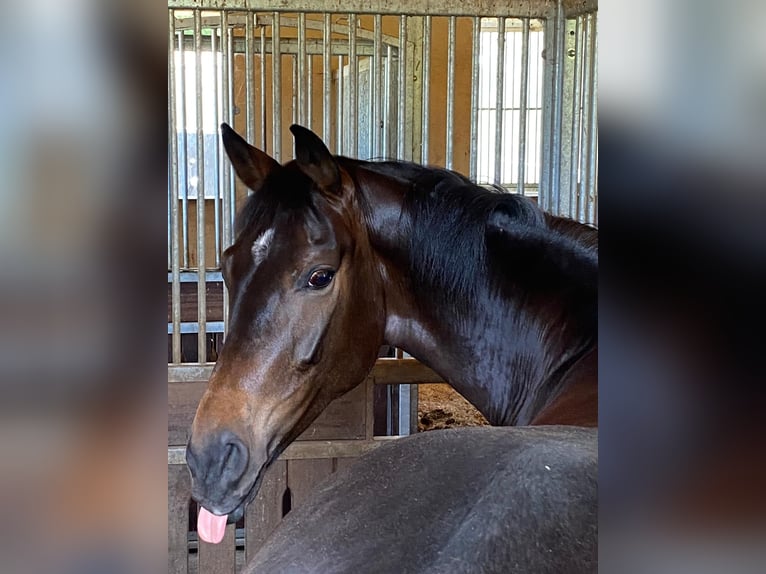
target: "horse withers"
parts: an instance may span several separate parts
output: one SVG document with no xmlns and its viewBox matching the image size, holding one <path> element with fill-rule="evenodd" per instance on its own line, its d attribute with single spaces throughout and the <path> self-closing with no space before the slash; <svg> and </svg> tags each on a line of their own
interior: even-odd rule
<svg viewBox="0 0 766 574">
<path fill-rule="evenodd" d="M 587 226 L 545 213 L 529 198 L 486 190 L 454 172 L 402 162 L 367 162 L 331 155 L 320 139 L 308 129 L 292 125 L 297 159 L 281 165 L 223 125 L 223 143 L 238 177 L 253 191 L 237 218 L 235 242 L 222 255 L 222 270 L 230 298 L 230 330 L 196 414 L 187 450 L 193 496 L 200 504 L 199 533 L 211 542 L 221 538 L 227 520 L 235 521 L 255 495 L 266 467 L 309 425 L 330 402 L 361 383 L 374 365 L 382 343 L 402 348 L 433 369 L 477 407 L 493 425 L 563 424 L 597 425 L 597 231 Z"/>
</svg>

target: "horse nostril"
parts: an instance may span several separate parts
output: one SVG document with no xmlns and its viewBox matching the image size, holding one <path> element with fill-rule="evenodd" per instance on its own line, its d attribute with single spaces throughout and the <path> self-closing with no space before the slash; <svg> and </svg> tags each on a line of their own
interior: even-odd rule
<svg viewBox="0 0 766 574">
<path fill-rule="evenodd" d="M 223 482 L 236 483 L 244 473 L 246 469 L 248 461 L 248 450 L 242 440 L 232 433 L 225 433 L 221 436 L 223 447 L 221 462 L 221 478 Z"/>
</svg>

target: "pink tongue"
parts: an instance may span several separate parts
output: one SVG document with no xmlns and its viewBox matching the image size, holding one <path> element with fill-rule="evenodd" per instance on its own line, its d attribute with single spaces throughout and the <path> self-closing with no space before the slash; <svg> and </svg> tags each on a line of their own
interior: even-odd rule
<svg viewBox="0 0 766 574">
<path fill-rule="evenodd" d="M 221 516 L 214 515 L 201 506 L 198 518 L 197 530 L 199 536 L 203 541 L 214 544 L 220 543 L 224 536 L 226 527 L 227 515 Z"/>
</svg>

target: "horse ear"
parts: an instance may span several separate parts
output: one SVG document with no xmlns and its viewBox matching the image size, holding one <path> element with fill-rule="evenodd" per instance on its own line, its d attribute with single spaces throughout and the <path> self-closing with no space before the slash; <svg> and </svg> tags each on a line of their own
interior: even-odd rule
<svg viewBox="0 0 766 574">
<path fill-rule="evenodd" d="M 250 145 L 227 124 L 223 123 L 221 127 L 222 139 L 224 147 L 237 175 L 247 187 L 253 190 L 259 188 L 264 179 L 274 170 L 279 167 L 279 163 L 267 154 Z"/>
<path fill-rule="evenodd" d="M 296 162 L 300 169 L 323 191 L 339 194 L 341 181 L 339 169 L 337 164 L 331 153 L 319 137 L 310 130 L 294 123 L 290 128 L 295 140 Z"/>
</svg>

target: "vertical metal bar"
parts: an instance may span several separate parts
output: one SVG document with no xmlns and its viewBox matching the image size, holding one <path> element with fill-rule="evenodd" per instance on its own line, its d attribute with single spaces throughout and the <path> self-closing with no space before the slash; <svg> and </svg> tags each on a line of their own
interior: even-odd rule
<svg viewBox="0 0 766 574">
<path fill-rule="evenodd" d="M 518 166 L 518 174 L 517 193 L 525 196 L 525 182 L 527 127 L 528 89 L 529 63 L 529 48 L 530 22 L 529 18 L 523 18 L 522 23 L 523 28 L 522 33 L 521 62 L 520 95 L 519 115 Z"/>
<path fill-rule="evenodd" d="M 306 105 L 307 103 L 306 123 L 308 128 L 313 130 L 313 55 L 309 55 L 307 61 L 307 78 L 306 82 L 307 100 Z"/>
<path fill-rule="evenodd" d="M 195 9 L 194 14 L 195 83 L 197 136 L 196 149 L 197 179 L 198 183 L 196 200 L 197 212 L 197 263 L 198 267 L 197 292 L 198 352 L 198 362 L 207 362 L 206 348 L 207 337 L 206 322 L 206 280 L 205 191 L 204 149 L 203 110 L 201 51 L 202 38 L 201 29 L 201 12 Z"/>
<path fill-rule="evenodd" d="M 554 66 L 554 82 L 553 91 L 551 131 L 550 137 L 551 145 L 550 163 L 551 169 L 550 190 L 550 209 L 557 215 L 560 211 L 560 189 L 561 179 L 560 175 L 562 122 L 563 91 L 565 45 L 565 35 L 566 25 L 562 0 L 557 0 L 554 30 L 555 37 L 554 42 L 556 52 L 553 56 Z"/>
<path fill-rule="evenodd" d="M 513 157 L 513 148 L 515 141 L 513 137 L 513 127 L 516 121 L 514 111 L 516 104 L 516 44 L 517 36 L 516 32 L 511 31 L 510 40 L 510 45 L 506 42 L 506 51 L 510 53 L 506 59 L 506 67 L 509 67 L 507 62 L 510 60 L 510 80 L 506 81 L 503 91 L 505 95 L 503 97 L 508 109 L 505 113 L 507 120 L 504 126 L 503 136 L 507 135 L 505 148 L 510 148 L 508 155 L 509 160 Z M 507 166 L 503 160 L 503 168 L 506 173 L 504 178 L 508 184 L 513 184 L 513 168 L 518 166 L 518 161 L 515 167 L 512 161 L 509 161 Z M 511 23 L 511 28 L 513 31 L 513 23 Z M 516 183 L 518 186 L 518 179 Z"/>
<path fill-rule="evenodd" d="M 180 321 L 181 308 L 180 281 L 179 211 L 178 144 L 178 126 L 176 92 L 177 88 L 176 79 L 175 34 L 175 12 L 170 9 L 168 23 L 169 109 L 170 113 L 169 124 L 170 148 L 170 181 L 171 245 L 171 304 L 172 326 L 172 363 L 181 363 L 181 344 Z M 184 61 L 180 59 L 180 64 L 183 69 Z"/>
<path fill-rule="evenodd" d="M 398 416 L 398 423 L 399 427 L 398 432 L 399 435 L 407 435 L 411 434 L 410 414 L 411 406 L 411 398 L 410 389 L 411 385 L 407 384 L 399 385 Z"/>
<path fill-rule="evenodd" d="M 374 16 L 373 63 L 373 104 L 372 124 L 373 144 L 372 152 L 374 158 L 381 158 L 383 144 L 382 121 L 382 93 L 383 89 L 382 84 L 382 17 L 379 13 Z"/>
<path fill-rule="evenodd" d="M 246 13 L 245 34 L 245 93 L 246 105 L 245 107 L 247 115 L 246 122 L 246 136 L 248 142 L 253 142 L 255 134 L 255 104 L 253 95 L 254 75 L 253 62 L 254 52 L 252 43 L 253 41 L 253 20 L 256 16 L 251 13 Z"/>
<path fill-rule="evenodd" d="M 544 21 L 543 53 L 542 80 L 542 88 L 540 133 L 539 168 L 540 175 L 539 200 L 542 209 L 550 210 L 551 166 L 551 146 L 552 104 L 555 94 L 553 94 L 554 82 L 555 38 L 555 19 L 549 16 Z"/>
<path fill-rule="evenodd" d="M 262 24 L 260 27 L 260 100 L 261 110 L 261 135 L 260 142 L 261 148 L 265 153 L 268 149 L 267 134 L 267 119 L 268 121 L 267 110 L 266 81 L 266 26 Z M 272 62 L 273 65 L 273 57 Z"/>
<path fill-rule="evenodd" d="M 186 75 L 186 56 L 184 44 L 184 32 L 179 30 L 178 34 L 180 70 L 180 93 L 181 104 L 179 110 L 180 112 L 179 125 L 181 129 L 183 144 L 183 159 L 182 163 L 183 175 L 183 187 L 181 191 L 182 238 L 183 268 L 188 269 L 190 266 L 189 245 L 188 195 L 189 178 L 188 173 L 188 136 L 186 90 L 187 86 Z"/>
<path fill-rule="evenodd" d="M 589 97 L 588 92 L 590 84 L 589 80 L 590 74 L 590 66 L 587 65 L 589 61 L 590 56 L 588 52 L 590 45 L 589 41 L 590 33 L 590 19 L 586 16 L 583 20 L 583 74 L 582 83 L 583 83 L 579 105 L 583 116 L 581 130 L 583 132 L 581 136 L 583 142 L 579 162 L 580 176 L 578 184 L 576 203 L 576 217 L 578 221 L 585 222 L 585 207 L 586 183 L 588 140 L 587 102 Z"/>
<path fill-rule="evenodd" d="M 294 85 L 294 89 L 297 87 L 298 109 L 297 118 L 297 123 L 306 127 L 306 87 L 305 83 L 306 71 L 306 14 L 302 12 L 298 16 L 298 39 L 297 86 Z"/>
<path fill-rule="evenodd" d="M 367 58 L 368 70 L 368 81 L 367 85 L 368 89 L 367 97 L 364 103 L 367 108 L 367 121 L 368 125 L 366 150 L 367 150 L 365 159 L 370 159 L 373 157 L 374 135 L 374 103 L 375 97 L 374 93 L 375 89 L 374 71 L 374 67 L 373 63 L 374 57 Z"/>
<path fill-rule="evenodd" d="M 588 94 L 589 94 L 587 119 L 589 128 L 588 138 L 585 193 L 586 191 L 586 206 L 585 221 L 592 223 L 596 220 L 594 209 L 596 190 L 595 181 L 596 177 L 597 131 L 597 102 L 596 91 L 597 81 L 596 77 L 597 71 L 596 12 L 589 15 L 590 24 L 589 29 L 590 34 L 589 41 L 589 59 L 588 63 L 590 68 Z"/>
<path fill-rule="evenodd" d="M 326 142 L 329 142 L 331 133 L 331 17 L 329 13 L 324 13 L 324 20 L 323 47 L 323 137 Z M 343 119 L 339 116 L 337 119 L 339 125 Z"/>
<path fill-rule="evenodd" d="M 392 46 L 387 44 L 386 49 L 386 56 L 384 68 L 384 74 L 383 109 L 383 126 L 384 126 L 382 155 L 384 159 L 390 159 L 390 149 L 391 143 L 390 139 L 391 131 L 390 125 L 391 117 L 391 97 L 390 99 Z"/>
<path fill-rule="evenodd" d="M 229 192 L 231 185 L 231 166 L 221 146 L 219 146 L 219 162 L 221 173 L 221 188 L 223 195 L 223 223 L 222 228 L 224 245 L 228 246 L 233 243 L 232 210 L 232 199 Z M 231 56 L 230 45 L 230 37 L 228 23 L 228 12 L 224 10 L 221 13 L 222 83 L 222 116 L 228 122 L 231 111 L 229 96 L 230 90 L 229 60 Z M 223 313 L 224 331 L 223 335 L 224 341 L 228 331 L 229 311 L 229 303 L 228 290 L 223 288 Z"/>
<path fill-rule="evenodd" d="M 473 17 L 472 22 L 472 63 L 471 76 L 472 80 L 471 99 L 470 138 L 470 167 L 469 177 L 474 183 L 477 179 L 478 163 L 478 121 L 480 70 L 479 66 L 480 60 L 480 17 Z"/>
<path fill-rule="evenodd" d="M 446 132 L 445 136 L 446 140 L 446 169 L 452 169 L 453 165 L 454 120 L 455 82 L 456 18 L 454 15 L 449 18 L 448 37 L 448 59 L 447 82 L 447 103 Z"/>
<path fill-rule="evenodd" d="M 274 124 L 273 129 L 273 156 L 276 161 L 281 163 L 282 149 L 282 143 L 281 139 L 282 131 L 281 81 L 282 77 L 280 35 L 281 35 L 280 22 L 281 13 L 274 11 L 272 23 L 272 99 Z"/>
<path fill-rule="evenodd" d="M 344 116 L 343 112 L 344 102 L 343 56 L 342 55 L 338 57 L 337 99 L 336 130 L 336 154 L 341 155 L 346 153 L 344 149 Z"/>
<path fill-rule="evenodd" d="M 348 17 L 349 33 L 349 80 L 348 84 L 349 92 L 349 111 L 348 115 L 350 128 L 348 132 L 350 139 L 349 151 L 351 156 L 358 157 L 359 152 L 358 145 L 358 131 L 356 128 L 357 124 L 358 110 L 357 98 L 358 90 L 358 72 L 357 49 L 357 15 L 353 13 Z"/>
<path fill-rule="evenodd" d="M 296 90 L 299 81 L 298 74 L 297 55 L 289 58 L 291 66 L 291 80 L 290 91 L 292 95 L 291 110 L 291 124 L 301 123 L 299 120 L 299 96 L 297 88 Z"/>
<path fill-rule="evenodd" d="M 538 200 L 543 199 L 540 195 L 543 188 L 543 172 L 548 173 L 543 168 L 543 157 L 544 141 L 543 133 L 546 116 L 546 110 L 544 101 L 545 93 L 545 63 L 541 61 L 540 55 L 545 46 L 545 37 L 548 30 L 543 27 L 542 34 L 538 32 L 535 36 L 535 48 L 532 52 L 536 54 L 536 67 L 535 78 L 536 94 L 535 107 L 539 110 L 535 117 L 535 128 L 536 140 L 534 150 L 534 156 L 536 169 L 535 180 L 538 185 Z"/>
<path fill-rule="evenodd" d="M 495 161 L 494 165 L 495 169 L 494 180 L 495 184 L 502 185 L 502 168 L 503 164 L 502 160 L 503 144 L 504 89 L 505 57 L 505 18 L 498 18 L 497 58 L 496 79 L 495 124 Z"/>
<path fill-rule="evenodd" d="M 581 125 L 581 102 L 583 74 L 583 44 L 581 36 L 583 31 L 581 25 L 583 18 L 577 17 L 575 27 L 575 58 L 573 80 L 573 84 L 571 136 L 572 141 L 570 162 L 569 195 L 569 203 L 568 216 L 572 218 L 576 217 L 576 212 L 578 181 L 580 174 L 578 169 L 579 159 L 582 154 Z"/>
<path fill-rule="evenodd" d="M 422 154 L 421 161 L 425 166 L 429 161 L 429 147 L 430 139 L 429 132 L 430 92 L 430 77 L 431 37 L 431 16 L 427 15 L 424 19 L 423 44 L 423 71 L 422 75 L 423 79 L 422 84 L 423 88 L 423 109 L 422 113 L 423 129 Z"/>
<path fill-rule="evenodd" d="M 216 126 L 220 124 L 219 109 L 219 89 L 220 85 L 218 79 L 218 56 L 217 29 L 211 28 L 211 51 L 213 74 L 212 90 L 213 98 L 213 108 L 214 120 L 213 125 Z M 214 190 L 214 240 L 215 250 L 214 259 L 216 268 L 220 268 L 221 240 L 221 222 L 220 187 L 221 182 L 217 168 L 215 172 L 216 180 Z M 214 140 L 215 157 L 219 159 L 219 140 L 215 136 Z"/>
<path fill-rule="evenodd" d="M 234 47 L 233 36 L 227 28 L 226 33 L 228 37 L 227 45 L 228 47 L 228 56 L 227 69 L 229 82 L 225 84 L 227 87 L 228 113 L 227 120 L 230 125 L 234 126 L 234 114 L 235 102 L 234 91 L 232 87 L 234 75 Z M 236 203 L 236 185 L 235 178 L 231 176 L 230 165 L 227 159 L 225 163 L 227 172 L 229 175 L 229 183 L 230 219 L 231 237 L 233 241 L 235 225 Z"/>
<path fill-rule="evenodd" d="M 398 102 L 397 159 L 401 160 L 405 160 L 406 126 L 406 75 L 407 71 L 406 66 L 407 48 L 407 16 L 401 14 L 399 23 L 398 72 L 397 84 L 398 96 Z"/>
</svg>

